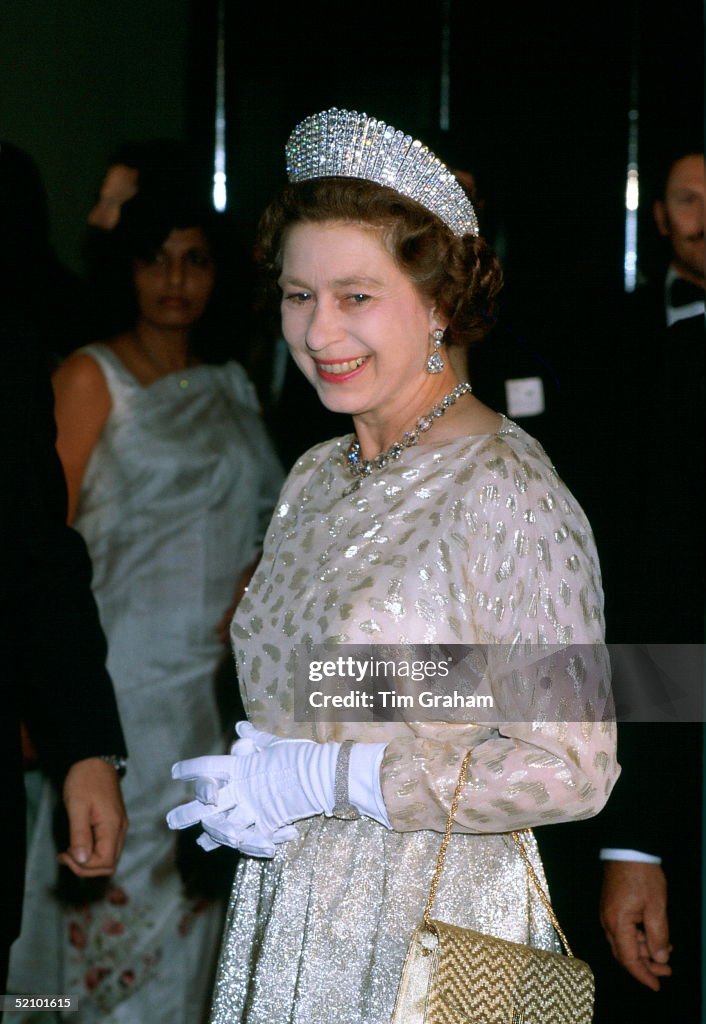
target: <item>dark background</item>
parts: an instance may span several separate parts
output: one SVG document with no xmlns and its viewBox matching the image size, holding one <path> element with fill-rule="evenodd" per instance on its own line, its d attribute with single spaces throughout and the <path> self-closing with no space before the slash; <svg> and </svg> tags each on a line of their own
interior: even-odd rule
<svg viewBox="0 0 706 1024">
<path fill-rule="evenodd" d="M 649 271 L 656 258 L 646 190 L 657 157 L 684 131 L 702 136 L 703 76 L 702 8 L 696 0 L 681 0 L 657 7 L 642 0 L 581 5 L 563 3 L 487 5 L 467 0 L 430 0 L 414 15 L 406 2 L 363 0 L 347 5 L 312 0 L 305 5 L 225 2 L 229 196 L 231 209 L 245 227 L 252 224 L 284 176 L 283 144 L 294 122 L 330 105 L 364 110 L 430 142 L 448 161 L 475 170 L 487 205 L 489 232 L 502 227 L 507 274 L 528 299 L 536 293 L 538 314 L 547 309 L 547 280 L 558 275 L 573 283 L 586 274 L 594 287 L 622 287 L 623 208 L 631 63 L 634 57 L 639 73 L 642 267 Z M 93 0 L 4 0 L 0 11 L 0 136 L 26 148 L 38 163 L 47 187 L 58 255 L 74 269 L 80 269 L 83 225 L 112 149 L 123 140 L 167 136 L 189 140 L 208 165 L 212 159 L 217 0 L 122 0 L 119 5 L 96 4 Z M 445 9 L 450 11 L 451 130 L 441 134 L 438 125 L 442 28 Z"/>
<path fill-rule="evenodd" d="M 597 443 L 595 430 L 621 341 L 619 323 L 622 297 L 629 111 L 636 82 L 638 89 L 641 203 L 638 240 L 640 279 L 660 280 L 668 254 L 652 223 L 651 205 L 667 156 L 683 141 L 699 150 L 703 144 L 703 35 L 701 5 L 693 0 L 681 0 L 659 10 L 643 1 L 488 5 L 462 0 L 432 0 L 412 15 L 408 4 L 365 0 L 343 6 L 317 0 L 305 4 L 246 8 L 229 0 L 225 7 L 229 207 L 249 240 L 260 212 L 284 180 L 284 143 L 295 122 L 330 106 L 365 111 L 423 140 L 449 164 L 475 172 L 484 204 L 480 225 L 500 253 L 507 278 L 502 303 L 520 347 L 536 351 L 549 367 L 544 384 L 554 388 L 552 425 L 530 424 L 600 530 L 600 495 L 594 484 L 596 464 L 612 441 L 604 435 Z M 191 4 L 185 132 L 208 160 L 212 145 L 216 3 Z M 446 11 L 450 30 L 450 126 L 446 132 L 439 128 L 442 34 Z"/>
<path fill-rule="evenodd" d="M 592 432 L 602 415 L 603 383 L 613 368 L 604 356 L 621 342 L 611 334 L 623 285 L 624 197 L 632 74 L 637 73 L 641 186 L 639 264 L 642 277 L 658 281 L 667 255 L 654 230 L 649 209 L 664 163 L 674 146 L 703 147 L 703 28 L 701 3 L 689 0 L 657 5 L 640 0 L 489 5 L 471 0 L 430 0 L 415 12 L 407 1 L 370 0 L 267 4 L 225 0 L 228 203 L 247 245 L 261 210 L 284 179 L 284 142 L 300 118 L 333 105 L 364 111 L 425 140 L 448 163 L 474 171 L 485 203 L 485 229 L 502 254 L 507 280 L 504 301 L 529 339 L 558 363 L 569 386 L 566 472 L 559 443 L 546 445 L 593 519 L 601 489 L 582 491 L 582 462 L 591 476 L 601 457 Z M 114 148 L 123 141 L 167 137 L 189 141 L 208 167 L 212 164 L 218 3 L 214 0 L 124 0 L 117 4 L 78 0 L 4 0 L 0 8 L 0 136 L 24 148 L 36 159 L 47 188 L 54 244 L 65 265 L 80 272 L 85 219 Z M 444 11 L 450 11 L 450 128 L 438 128 Z M 577 878 L 577 888 L 590 888 L 586 879 Z"/>
<path fill-rule="evenodd" d="M 425 140 L 449 164 L 475 172 L 484 204 L 480 225 L 501 255 L 506 277 L 501 306 L 511 348 L 538 356 L 548 397 L 546 419 L 523 424 L 540 439 L 588 513 L 602 550 L 613 525 L 601 478 L 619 419 L 614 410 L 626 372 L 632 369 L 621 331 L 628 119 L 635 82 L 638 87 L 640 184 L 638 261 L 641 279 L 659 283 L 668 254 L 652 223 L 651 203 L 673 146 L 703 147 L 703 21 L 699 0 L 676 0 L 658 8 L 644 0 L 596 0 L 591 4 L 482 4 L 473 0 L 430 0 L 412 15 L 408 2 L 361 0 L 347 5 L 311 0 L 304 5 L 205 0 L 122 0 L 119 5 L 96 4 L 93 0 L 5 0 L 0 7 L 0 136 L 22 146 L 36 159 L 47 188 L 53 238 L 59 257 L 70 269 L 81 272 L 85 220 L 114 148 L 125 140 L 170 137 L 188 141 L 210 174 L 213 158 L 218 11 L 222 12 L 225 30 L 228 205 L 247 253 L 259 214 L 284 179 L 284 142 L 297 120 L 333 105 L 367 112 Z M 450 129 L 438 127 L 444 19 L 449 27 Z M 256 332 L 244 307 L 236 350 L 246 363 Z M 234 301 L 243 304 L 251 279 L 233 283 Z M 504 350 L 492 338 L 498 373 L 507 375 Z M 474 375 L 475 391 L 491 405 L 499 404 Z M 534 369 L 515 368 L 514 377 L 534 376 Z M 659 376 L 641 356 L 640 372 Z"/>
<path fill-rule="evenodd" d="M 683 133 L 702 133 L 703 47 L 700 4 L 682 0 L 658 11 L 644 3 L 565 4 L 484 4 L 462 1 L 426 3 L 412 18 L 407 4 L 362 0 L 347 6 L 315 1 L 304 6 L 288 5 L 244 16 L 242 4 L 227 3 L 228 147 L 233 209 L 247 221 L 255 218 L 284 177 L 283 143 L 294 122 L 329 105 L 365 111 L 429 142 L 448 162 L 475 171 L 488 206 L 488 227 L 504 229 L 506 269 L 530 296 L 536 289 L 546 309 L 546 281 L 552 275 L 591 275 L 594 287 L 622 287 L 624 200 L 632 63 L 639 74 L 642 183 L 647 187 L 658 155 Z M 441 133 L 438 125 L 443 7 L 450 8 L 451 129 Z M 646 272 L 654 258 L 651 223 L 643 221 L 642 242 Z M 197 21 L 203 17 L 204 4 L 197 4 Z"/>
</svg>

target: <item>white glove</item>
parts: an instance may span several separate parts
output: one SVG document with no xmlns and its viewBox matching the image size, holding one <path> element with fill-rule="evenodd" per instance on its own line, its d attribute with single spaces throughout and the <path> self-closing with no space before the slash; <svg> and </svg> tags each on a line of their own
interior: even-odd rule
<svg viewBox="0 0 706 1024">
<path fill-rule="evenodd" d="M 176 763 L 172 770 L 172 778 L 194 782 L 197 799 L 170 812 L 167 818 L 170 827 L 183 828 L 201 821 L 206 832 L 218 842 L 240 847 L 245 831 L 254 825 L 262 837 L 270 838 L 281 828 L 297 820 L 333 811 L 335 766 L 340 747 L 338 743 L 321 744 L 306 740 L 283 740 L 269 734 L 260 734 L 248 723 L 240 723 L 238 729 L 241 739 L 234 744 L 231 755 L 196 758 Z"/>
<path fill-rule="evenodd" d="M 223 755 L 212 755 L 177 763 L 173 766 L 172 777 L 194 782 L 196 800 L 178 806 L 167 814 L 167 823 L 171 829 L 184 829 L 207 819 L 210 825 L 195 841 L 208 853 L 222 845 L 228 845 L 250 856 L 270 858 L 274 856 L 276 845 L 298 837 L 298 831 L 290 825 L 267 834 L 253 824 L 254 814 L 249 805 L 234 806 L 232 794 L 227 787 L 233 775 L 229 769 L 231 758 Z M 231 746 L 231 752 L 241 756 L 252 753 L 257 749 L 252 741 L 239 740 Z M 193 766 L 194 773 L 190 775 L 177 769 L 186 769 L 187 764 Z"/>
<path fill-rule="evenodd" d="M 166 818 L 170 828 L 185 828 L 200 821 L 211 840 L 257 856 L 273 856 L 275 844 L 296 837 L 297 831 L 289 826 L 294 821 L 320 814 L 332 815 L 335 802 L 335 771 L 341 744 L 282 738 L 257 730 L 246 721 L 236 726 L 240 739 L 232 746 L 230 755 L 203 757 L 179 762 L 172 767 L 172 778 L 195 782 L 196 800 L 173 809 Z M 380 792 L 379 767 L 386 744 L 353 744 L 349 777 L 352 800 L 361 812 L 390 827 Z M 353 786 L 353 766 L 363 778 Z M 199 841 L 206 849 L 211 845 L 204 835 Z"/>
<path fill-rule="evenodd" d="M 245 826 L 237 819 L 237 808 L 227 814 L 215 814 L 201 822 L 205 829 L 195 842 L 208 853 L 223 845 L 230 846 L 249 856 L 267 858 L 273 857 L 277 845 L 298 837 L 298 831 L 292 826 L 287 826 L 270 835 L 265 835 L 254 825 Z"/>
<path fill-rule="evenodd" d="M 298 782 L 308 792 L 320 785 L 325 793 L 327 807 L 312 813 L 337 814 L 339 810 L 336 806 L 336 773 L 342 744 L 336 742 L 318 743 L 303 739 L 283 739 L 256 729 L 250 722 L 244 721 L 237 724 L 236 731 L 240 738 L 231 747 L 231 754 L 251 753 L 253 749 L 263 752 L 277 747 L 301 744 L 305 748 L 296 754 L 299 769 Z M 351 743 L 349 764 L 343 788 L 349 804 L 354 806 L 360 814 L 374 819 L 388 828 L 392 827 L 387 814 L 382 796 L 380 781 L 380 768 L 387 743 L 361 743 Z M 260 825 L 269 820 L 267 814 L 257 820 Z M 312 814 L 301 814 L 302 819 Z"/>
</svg>

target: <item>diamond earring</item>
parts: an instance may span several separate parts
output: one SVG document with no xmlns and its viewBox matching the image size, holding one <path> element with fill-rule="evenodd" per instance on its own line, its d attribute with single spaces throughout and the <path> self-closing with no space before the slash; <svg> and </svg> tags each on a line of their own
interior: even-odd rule
<svg viewBox="0 0 706 1024">
<path fill-rule="evenodd" d="M 444 336 L 444 331 L 440 329 L 436 329 L 432 333 L 434 348 L 426 363 L 426 369 L 429 374 L 437 374 L 443 371 L 445 365 L 441 356 L 440 351 Z"/>
</svg>

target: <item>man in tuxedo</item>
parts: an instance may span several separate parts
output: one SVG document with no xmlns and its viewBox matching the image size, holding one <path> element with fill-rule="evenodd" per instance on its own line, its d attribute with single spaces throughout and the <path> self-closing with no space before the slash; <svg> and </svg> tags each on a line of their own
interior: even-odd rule
<svg viewBox="0 0 706 1024">
<path fill-rule="evenodd" d="M 113 873 L 119 856 L 127 824 L 118 778 L 127 754 L 110 678 L 105 667 L 106 646 L 90 588 L 90 563 L 81 537 L 66 526 L 66 491 L 62 470 L 54 447 L 55 429 L 47 353 L 35 342 L 33 330 L 9 313 L 11 297 L 2 293 L 4 312 L 0 335 L 0 431 L 3 453 L 3 483 L 0 507 L 2 530 L 0 549 L 0 622 L 3 668 L 0 677 L 0 801 L 4 826 L 0 854 L 0 993 L 5 992 L 9 947 L 20 931 L 25 849 L 25 811 L 20 721 L 25 724 L 42 765 L 60 789 L 69 822 L 69 844 L 58 859 L 82 879 Z"/>
<path fill-rule="evenodd" d="M 653 214 L 659 234 L 669 243 L 670 259 L 663 281 L 637 291 L 626 322 L 631 334 L 632 364 L 641 363 L 639 421 L 650 430 L 650 454 L 637 438 L 633 494 L 646 493 L 645 480 L 652 480 L 651 501 L 642 503 L 642 517 L 628 550 L 623 548 L 624 563 L 642 566 L 634 577 L 638 593 L 616 589 L 613 603 L 620 628 L 622 609 L 630 608 L 631 619 L 622 619 L 621 639 L 655 640 L 674 665 L 699 654 L 701 668 L 692 673 L 674 672 L 681 686 L 701 693 L 703 682 L 704 599 L 705 561 L 700 516 L 704 498 L 704 154 L 686 150 L 672 157 Z M 647 1005 L 664 1020 L 666 1014 L 695 1014 L 699 1001 L 699 945 L 694 920 L 699 897 L 702 748 L 701 713 L 674 717 L 674 721 L 622 726 L 624 777 L 597 826 L 605 846 L 601 906 L 601 921 L 615 958 L 642 986 L 665 993 Z M 674 801 L 689 809 L 686 821 L 675 813 Z M 675 976 L 663 985 L 660 980 L 671 974 L 670 958 Z"/>
<path fill-rule="evenodd" d="M 596 345 L 604 344 L 596 353 L 597 376 L 584 400 L 602 396 L 601 414 L 592 421 L 596 499 L 588 502 L 589 517 L 596 533 L 603 571 L 609 642 L 703 643 L 704 635 L 704 537 L 696 522 L 704 495 L 703 449 L 705 352 L 704 337 L 704 155 L 686 148 L 678 151 L 668 163 L 662 186 L 653 205 L 654 222 L 668 249 L 662 270 L 624 299 L 622 309 L 595 330 Z"/>
<path fill-rule="evenodd" d="M 704 154 L 693 152 L 679 156 L 670 166 L 662 196 L 654 203 L 654 216 L 660 235 L 670 241 L 671 259 L 666 275 L 664 309 L 665 325 L 669 327 L 681 320 L 704 314 Z"/>
<path fill-rule="evenodd" d="M 677 152 L 669 163 L 653 212 L 657 229 L 669 246 L 669 264 L 661 276 L 627 297 L 621 316 L 605 319 L 594 332 L 597 346 L 605 339 L 603 359 L 596 349 L 599 378 L 592 383 L 592 394 L 603 397 L 601 415 L 591 421 L 596 445 L 592 465 L 600 491 L 588 514 L 598 538 L 606 599 L 607 637 L 618 653 L 639 652 L 615 674 L 619 687 L 627 670 L 634 692 L 702 693 L 704 625 L 704 549 L 701 519 L 704 497 L 704 156 L 688 149 Z M 618 757 L 623 772 L 604 811 L 594 821 L 540 831 L 539 840 L 547 861 L 550 886 L 578 950 L 594 967 L 597 984 L 596 1024 L 632 1020 L 698 1020 L 700 955 L 697 924 L 700 904 L 700 827 L 702 799 L 702 706 L 685 713 L 675 706 L 631 708 L 637 715 L 628 715 L 618 699 Z M 600 888 L 600 920 L 617 964 L 612 963 L 599 929 L 594 896 Z M 699 656 L 702 667 L 684 674 L 681 662 Z M 651 647 L 660 653 L 655 660 L 641 655 Z"/>
</svg>

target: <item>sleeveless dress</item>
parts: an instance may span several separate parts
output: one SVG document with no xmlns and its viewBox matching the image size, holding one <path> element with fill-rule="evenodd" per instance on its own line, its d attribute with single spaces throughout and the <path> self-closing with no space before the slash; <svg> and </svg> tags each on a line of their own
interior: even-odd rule
<svg viewBox="0 0 706 1024">
<path fill-rule="evenodd" d="M 204 1017 L 222 920 L 220 903 L 186 900 L 175 864 L 175 835 L 166 827 L 165 814 L 182 796 L 181 787 L 170 781 L 171 764 L 198 751 L 222 752 L 225 743 L 214 694 L 214 674 L 224 652 L 214 628 L 231 601 L 238 576 L 256 555 L 281 484 L 281 471 L 262 424 L 252 386 L 239 364 L 203 365 L 141 387 L 110 348 L 97 343 L 81 350 L 96 359 L 106 378 L 113 408 L 86 470 L 75 524 L 86 540 L 94 568 L 93 586 L 109 648 L 108 667 L 113 680 L 130 756 L 123 791 L 130 824 L 123 854 L 105 899 L 78 909 L 61 909 L 49 893 L 57 872 L 50 837 L 51 795 L 43 797 L 29 853 L 24 929 L 12 955 L 10 984 L 15 992 L 78 993 L 81 1009 L 69 1019 L 75 1024 L 137 1024 L 195 1024 Z"/>
<path fill-rule="evenodd" d="M 216 984 L 211 1024 L 388 1024 L 411 932 L 420 921 L 450 803 L 465 752 L 472 747 L 473 759 L 447 856 L 434 917 L 546 950 L 558 948 L 555 933 L 508 832 L 527 826 L 591 816 L 603 805 L 617 776 L 614 723 L 602 720 L 600 705 L 582 722 L 555 722 L 547 715 L 544 653 L 551 644 L 572 654 L 554 673 L 569 672 L 571 691 L 585 679 L 585 699 L 607 699 L 608 664 L 603 643 L 602 596 L 597 558 L 588 522 L 536 441 L 506 419 L 497 434 L 465 437 L 406 450 L 401 459 L 366 478 L 352 494 L 344 461 L 350 437 L 316 447 L 297 462 L 284 488 L 266 538 L 263 559 L 233 622 L 232 636 L 248 718 L 259 728 L 282 736 L 326 740 L 388 741 L 381 769 L 382 792 L 392 831 L 367 818 L 352 821 L 320 816 L 297 823 L 299 838 L 279 846 L 272 861 L 243 857 L 237 869 Z M 318 644 L 332 660 L 349 645 L 486 644 L 500 721 L 489 723 L 426 721 L 305 721 L 296 711 L 294 678 Z M 522 711 L 503 720 L 509 700 L 499 679 L 507 664 L 517 667 Z M 544 879 L 534 839 L 529 844 L 536 871 Z"/>
</svg>

